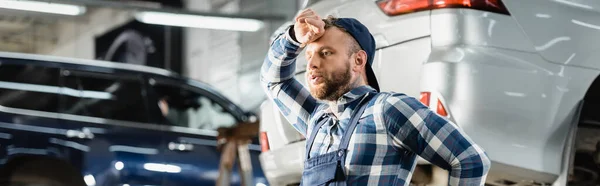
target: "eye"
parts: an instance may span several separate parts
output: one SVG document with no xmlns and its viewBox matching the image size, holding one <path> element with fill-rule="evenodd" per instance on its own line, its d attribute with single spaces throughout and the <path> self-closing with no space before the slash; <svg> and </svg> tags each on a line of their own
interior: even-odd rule
<svg viewBox="0 0 600 186">
<path fill-rule="evenodd" d="M 324 51 L 320 54 L 323 55 L 325 57 L 332 55 L 333 53 L 329 51 Z"/>
</svg>

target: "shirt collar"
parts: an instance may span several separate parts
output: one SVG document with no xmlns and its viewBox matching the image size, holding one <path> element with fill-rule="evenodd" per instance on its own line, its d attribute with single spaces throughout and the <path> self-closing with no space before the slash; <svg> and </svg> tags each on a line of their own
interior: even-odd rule
<svg viewBox="0 0 600 186">
<path fill-rule="evenodd" d="M 353 102 L 360 99 L 366 94 L 370 92 L 372 93 L 376 93 L 376 90 L 371 87 L 367 85 L 357 87 L 353 89 L 341 96 L 338 100 L 334 102 L 330 102 L 330 109 L 327 109 L 327 112 L 332 113 L 338 117 L 341 116 L 345 109 Z"/>
</svg>

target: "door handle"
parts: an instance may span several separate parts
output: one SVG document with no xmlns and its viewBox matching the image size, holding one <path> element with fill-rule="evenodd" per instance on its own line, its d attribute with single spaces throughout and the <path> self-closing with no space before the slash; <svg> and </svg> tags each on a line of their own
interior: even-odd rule
<svg viewBox="0 0 600 186">
<path fill-rule="evenodd" d="M 83 128 L 80 130 L 67 130 L 66 135 L 69 138 L 89 139 L 93 139 L 94 138 L 94 134 L 87 128 Z"/>
<path fill-rule="evenodd" d="M 170 142 L 168 145 L 169 150 L 174 151 L 180 151 L 184 152 L 191 151 L 194 149 L 194 145 L 192 144 L 187 143 L 183 142 L 184 143 L 174 142 Z"/>
</svg>

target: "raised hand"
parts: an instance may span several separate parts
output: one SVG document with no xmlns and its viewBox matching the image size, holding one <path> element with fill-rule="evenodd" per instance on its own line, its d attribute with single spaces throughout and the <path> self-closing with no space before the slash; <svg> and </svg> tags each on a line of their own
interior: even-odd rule
<svg viewBox="0 0 600 186">
<path fill-rule="evenodd" d="M 310 9 L 304 9 L 301 13 L 297 15 L 295 19 L 294 30 L 297 41 L 304 45 L 305 45 L 319 38 L 323 35 L 325 31 L 324 26 L 325 28 L 325 23 L 320 16 Z"/>
</svg>

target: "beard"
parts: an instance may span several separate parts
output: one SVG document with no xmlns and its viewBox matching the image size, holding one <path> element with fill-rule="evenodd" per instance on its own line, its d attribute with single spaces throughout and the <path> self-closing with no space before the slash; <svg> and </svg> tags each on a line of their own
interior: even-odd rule
<svg viewBox="0 0 600 186">
<path fill-rule="evenodd" d="M 332 73 L 327 76 L 323 76 L 323 82 L 317 85 L 313 85 L 309 83 L 310 93 L 314 98 L 322 100 L 335 101 L 351 89 L 350 84 L 351 77 L 350 70 L 350 64 L 347 62 L 346 69 L 338 71 Z"/>
</svg>

